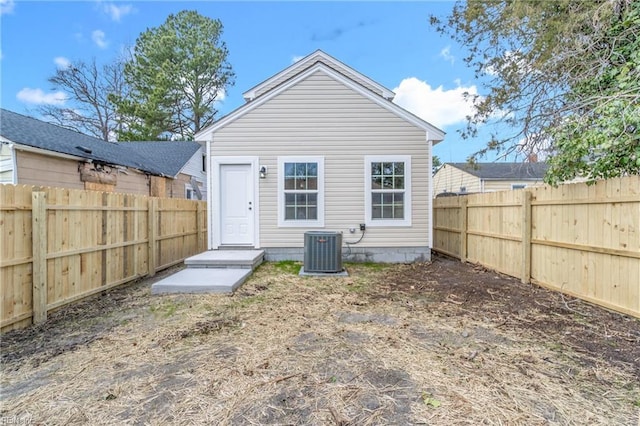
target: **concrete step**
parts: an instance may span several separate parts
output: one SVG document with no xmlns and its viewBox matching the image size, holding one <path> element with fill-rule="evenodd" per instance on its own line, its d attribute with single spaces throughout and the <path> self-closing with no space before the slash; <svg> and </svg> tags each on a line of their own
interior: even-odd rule
<svg viewBox="0 0 640 426">
<path fill-rule="evenodd" d="M 264 250 L 210 250 L 185 259 L 184 264 L 189 268 L 215 268 L 254 269 L 264 260 Z"/>
<path fill-rule="evenodd" d="M 186 268 L 153 284 L 151 290 L 151 294 L 192 293 L 232 293 L 252 274 L 252 269 L 245 268 L 241 269 L 217 268 Z"/>
</svg>

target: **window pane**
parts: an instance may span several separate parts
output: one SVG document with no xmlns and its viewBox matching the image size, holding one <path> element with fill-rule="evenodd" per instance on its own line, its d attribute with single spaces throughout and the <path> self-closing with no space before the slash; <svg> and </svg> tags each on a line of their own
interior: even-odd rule
<svg viewBox="0 0 640 426">
<path fill-rule="evenodd" d="M 295 185 L 295 189 L 298 190 L 306 190 L 307 183 L 305 178 L 297 177 L 295 180 L 296 184 Z"/>
<path fill-rule="evenodd" d="M 372 205 L 372 219 L 381 219 L 382 208 L 379 206 L 374 205 L 373 207 Z"/>
<path fill-rule="evenodd" d="M 307 219 L 310 220 L 317 220 L 317 207 L 309 207 L 307 210 Z"/>
<path fill-rule="evenodd" d="M 391 206 L 384 205 L 382 208 L 382 218 L 388 219 L 394 217 L 392 216 L 393 212 L 393 207 Z"/>
<path fill-rule="evenodd" d="M 310 190 L 317 190 L 317 177 L 311 177 L 307 179 L 307 189 Z"/>
<path fill-rule="evenodd" d="M 371 175 L 374 176 L 380 176 L 382 173 L 382 163 L 371 163 Z"/>
<path fill-rule="evenodd" d="M 295 220 L 295 207 L 286 207 L 285 212 L 285 220 Z"/>
<path fill-rule="evenodd" d="M 404 189 L 404 178 L 402 177 L 395 177 L 394 180 L 394 189 Z"/>
<path fill-rule="evenodd" d="M 383 196 L 383 202 L 385 205 L 388 204 L 392 204 L 394 200 L 394 194 L 392 193 L 384 193 Z"/>
<path fill-rule="evenodd" d="M 404 219 L 404 209 L 403 205 L 398 205 L 394 206 L 394 219 Z"/>
<path fill-rule="evenodd" d="M 307 169 L 307 176 L 312 176 L 317 177 L 317 163 L 306 163 Z"/>
<path fill-rule="evenodd" d="M 317 204 L 317 193 L 310 193 L 305 195 L 307 195 L 307 204 L 310 205 L 316 206 Z"/>
<path fill-rule="evenodd" d="M 296 219 L 299 220 L 306 220 L 306 207 L 297 207 L 296 210 Z"/>
<path fill-rule="evenodd" d="M 296 198 L 295 196 L 297 206 L 298 205 L 306 205 L 307 203 L 307 194 L 296 194 Z"/>
<path fill-rule="evenodd" d="M 382 193 L 372 193 L 371 197 L 372 201 L 372 204 L 381 204 L 382 200 Z"/>
<path fill-rule="evenodd" d="M 295 178 L 289 177 L 285 177 L 285 189 L 289 190 L 290 189 L 294 189 L 295 187 Z"/>
<path fill-rule="evenodd" d="M 295 194 L 289 193 L 285 193 L 285 206 L 291 206 L 295 205 Z"/>
<path fill-rule="evenodd" d="M 373 177 L 372 180 L 372 189 L 381 189 L 382 187 L 382 178 L 378 176 L 379 177 Z"/>
<path fill-rule="evenodd" d="M 399 176 L 404 176 L 404 162 L 398 162 L 394 163 L 394 175 Z"/>
<path fill-rule="evenodd" d="M 290 176 L 294 176 L 295 167 L 295 163 L 285 163 L 284 166 L 284 173 L 285 177 Z"/>
<path fill-rule="evenodd" d="M 295 172 L 296 176 L 302 177 L 306 176 L 306 163 L 296 163 L 295 166 Z"/>
<path fill-rule="evenodd" d="M 383 178 L 383 188 L 386 189 L 393 189 L 393 178 L 391 177 L 386 176 L 384 177 Z"/>
<path fill-rule="evenodd" d="M 393 173 L 393 163 L 383 163 L 383 175 L 392 175 Z"/>
</svg>

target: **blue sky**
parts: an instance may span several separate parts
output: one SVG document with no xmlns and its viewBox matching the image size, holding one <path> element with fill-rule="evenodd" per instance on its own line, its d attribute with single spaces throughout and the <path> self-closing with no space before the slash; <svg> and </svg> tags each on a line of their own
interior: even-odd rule
<svg viewBox="0 0 640 426">
<path fill-rule="evenodd" d="M 464 55 L 452 41 L 436 33 L 429 25 L 429 14 L 446 15 L 454 5 L 449 1 L 373 2 L 345 1 L 299 2 L 123 1 L 26 1 L 0 0 L 1 10 L 1 107 L 20 113 L 37 116 L 35 109 L 39 103 L 60 101 L 47 81 L 57 67 L 74 60 L 108 62 L 133 45 L 140 33 L 149 28 L 161 25 L 169 14 L 185 10 L 196 10 L 202 15 L 221 20 L 224 26 L 223 38 L 230 52 L 229 61 L 237 75 L 235 85 L 228 90 L 218 108 L 221 117 L 243 104 L 242 93 L 293 63 L 296 59 L 320 49 L 397 93 L 395 102 L 447 132 L 446 140 L 435 147 L 434 153 L 444 161 L 465 161 L 468 155 L 483 147 L 487 136 L 480 135 L 475 141 L 463 141 L 457 133 L 470 109 L 461 94 L 466 91 L 477 94 L 480 90 L 471 70 L 461 61 Z"/>
</svg>

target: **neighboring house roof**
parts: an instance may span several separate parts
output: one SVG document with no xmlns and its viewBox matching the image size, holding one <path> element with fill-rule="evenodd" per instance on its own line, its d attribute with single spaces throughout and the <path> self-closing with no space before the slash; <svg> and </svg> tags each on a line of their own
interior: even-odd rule
<svg viewBox="0 0 640 426">
<path fill-rule="evenodd" d="M 244 100 L 250 101 L 259 96 L 269 86 L 280 80 L 286 80 L 309 68 L 319 61 L 347 77 L 356 80 L 360 80 L 374 89 L 383 97 L 391 101 L 395 97 L 395 93 L 366 76 L 320 50 L 316 51 L 298 61 L 266 80 L 243 93 Z"/>
<path fill-rule="evenodd" d="M 109 164 L 134 168 L 156 175 L 164 175 L 160 170 L 136 151 L 128 148 L 120 143 L 109 142 L 33 118 L 0 108 L 0 136 L 12 143 L 24 145 L 45 150 Z"/>
<path fill-rule="evenodd" d="M 492 163 L 477 163 L 473 164 L 465 163 L 445 163 L 445 165 L 449 165 L 466 172 L 481 179 L 488 180 L 542 180 L 548 168 L 547 164 L 543 162 L 527 163 L 520 163 L 510 162 L 508 163 L 498 162 Z"/>
<path fill-rule="evenodd" d="M 392 102 L 388 99 L 375 93 L 355 80 L 345 75 L 320 60 L 307 68 L 301 67 L 300 71 L 296 74 L 267 92 L 233 111 L 220 119 L 215 123 L 195 135 L 195 140 L 208 140 L 210 134 L 241 117 L 255 108 L 259 106 L 316 72 L 322 72 L 342 83 L 408 122 L 427 132 L 429 139 L 435 144 L 444 139 L 445 133 L 441 130 Z M 351 69 L 350 73 L 356 73 L 358 79 L 368 78 Z M 329 56 L 324 54 L 317 57 Z"/>
<path fill-rule="evenodd" d="M 192 141 L 146 141 L 144 142 L 120 142 L 119 144 L 128 148 L 136 152 L 150 162 L 165 175 L 175 177 L 179 174 L 188 162 L 201 147 L 199 143 Z"/>
</svg>

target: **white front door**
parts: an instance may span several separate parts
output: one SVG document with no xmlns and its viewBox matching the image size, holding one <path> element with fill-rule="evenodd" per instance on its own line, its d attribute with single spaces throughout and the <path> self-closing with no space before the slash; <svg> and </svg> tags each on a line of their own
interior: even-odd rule
<svg viewBox="0 0 640 426">
<path fill-rule="evenodd" d="M 221 244 L 234 245 L 254 245 L 254 216 L 255 208 L 253 196 L 254 192 L 253 171 L 251 164 L 220 164 L 220 218 Z"/>
</svg>

